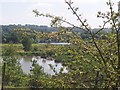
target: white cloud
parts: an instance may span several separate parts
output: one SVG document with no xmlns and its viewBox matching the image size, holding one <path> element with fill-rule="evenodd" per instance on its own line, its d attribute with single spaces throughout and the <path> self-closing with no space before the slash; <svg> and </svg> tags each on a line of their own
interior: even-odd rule
<svg viewBox="0 0 120 90">
<path fill-rule="evenodd" d="M 0 0 L 0 3 L 11 2 L 38 2 L 38 0 Z"/>
<path fill-rule="evenodd" d="M 2 23 L 27 23 L 25 24 L 30 23 L 37 24 L 41 25 L 39 24 L 44 24 L 48 25 L 50 21 L 42 17 L 36 18 L 33 12 L 32 11 L 32 10 L 37 9 L 41 12 L 44 13 L 49 13 L 53 15 L 63 16 L 68 20 L 76 24 L 77 24 L 76 22 L 76 18 L 73 16 L 72 15 L 71 11 L 69 11 L 67 10 L 68 6 L 65 4 L 64 0 L 0 0 L 0 2 L 15 2 L 19 2 L 17 3 L 15 3 L 16 7 L 17 8 L 13 8 L 5 7 L 8 9 L 4 11 L 7 12 L 7 10 L 14 9 L 11 11 L 14 11 L 15 15 L 13 15 L 13 19 L 11 14 L 11 16 L 7 16 L 10 14 L 5 14 L 2 19 L 3 19 L 4 22 Z M 81 13 L 83 13 L 83 17 L 87 18 L 90 23 L 94 26 L 96 27 L 99 22 L 100 21 L 95 20 L 97 11 L 103 11 L 103 12 L 107 10 L 106 7 L 106 2 L 109 0 L 72 0 L 74 3 L 73 7 L 74 6 L 79 7 L 80 14 Z M 116 4 L 116 9 L 117 7 L 117 2 L 120 0 L 111 0 Z M 23 7 L 24 8 L 20 7 L 23 5 L 22 4 L 24 4 Z M 24 2 L 23 3 L 19 3 L 20 2 Z M 13 5 L 10 6 L 14 6 L 14 4 L 14 3 L 13 4 Z M 20 16 L 23 15 L 23 17 Z M 9 3 L 8 6 L 10 5 Z M 22 14 L 19 13 L 21 12 Z M 18 4 L 20 5 L 17 5 Z M 19 18 L 20 17 L 22 18 Z"/>
<path fill-rule="evenodd" d="M 72 0 L 70 1 L 81 3 L 96 3 L 103 2 L 104 3 L 110 1 L 108 0 Z M 113 3 L 114 1 L 117 2 L 120 0 L 111 0 Z M 66 0 L 68 1 L 70 0 Z"/>
<path fill-rule="evenodd" d="M 49 3 L 42 3 L 38 2 L 40 3 L 34 3 L 33 6 L 32 4 L 30 8 L 36 8 L 43 7 L 41 8 L 50 7 L 53 6 Z"/>
<path fill-rule="evenodd" d="M 51 2 L 52 4 L 53 2 L 61 2 L 62 0 L 0 0 L 0 2 L 49 2 L 49 3 Z M 64 1 L 64 0 L 63 1 Z"/>
</svg>

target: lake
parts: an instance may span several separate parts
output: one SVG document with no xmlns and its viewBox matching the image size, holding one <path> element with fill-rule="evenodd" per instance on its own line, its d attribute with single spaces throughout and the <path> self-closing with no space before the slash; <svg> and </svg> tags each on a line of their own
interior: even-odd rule
<svg viewBox="0 0 120 90">
<path fill-rule="evenodd" d="M 38 43 L 41 44 L 47 44 L 58 45 L 70 45 L 72 43 Z"/>
<path fill-rule="evenodd" d="M 68 72 L 65 66 L 64 69 L 62 65 L 62 63 L 56 63 L 55 60 L 50 60 L 44 59 L 38 56 L 36 57 L 28 57 L 20 58 L 20 62 L 22 67 L 23 72 L 27 74 L 30 73 L 30 69 L 32 69 L 29 67 L 32 67 L 32 62 L 29 60 L 33 60 L 31 61 L 36 60 L 39 65 L 43 67 L 44 72 L 51 75 L 55 75 L 55 72 L 51 69 L 50 64 L 54 67 L 52 68 L 55 68 L 55 70 L 57 73 L 57 75 L 60 71 L 60 69 L 63 68 L 63 70 L 62 74 L 63 73 L 67 73 Z"/>
</svg>

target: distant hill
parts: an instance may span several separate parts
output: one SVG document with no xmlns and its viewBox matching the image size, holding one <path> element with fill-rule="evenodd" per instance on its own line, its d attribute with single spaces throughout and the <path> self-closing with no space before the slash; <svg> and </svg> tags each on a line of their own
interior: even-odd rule
<svg viewBox="0 0 120 90">
<path fill-rule="evenodd" d="M 20 28 L 27 29 L 32 30 L 30 31 L 34 30 L 40 32 L 49 33 L 58 32 L 59 30 L 59 29 L 55 27 L 51 27 L 40 25 L 42 26 L 34 25 L 28 25 L 30 24 L 23 25 L 20 24 L 16 25 L 0 25 L 0 33 L 2 33 L 2 42 L 4 43 L 5 42 L 6 43 L 10 41 L 19 42 L 21 42 L 16 39 L 19 39 L 19 36 L 16 35 L 13 30 L 16 29 Z M 83 39 L 89 38 L 89 34 L 87 33 L 86 32 L 84 29 L 80 28 L 74 28 L 74 29 L 71 27 L 66 27 L 66 31 L 67 29 L 68 31 L 72 29 L 72 31 L 74 31 L 78 33 Z M 111 30 L 112 29 L 106 28 L 105 29 L 101 31 L 104 33 L 109 33 Z M 94 33 L 98 31 L 100 29 L 98 28 L 94 28 L 96 29 L 92 29 L 93 34 Z M 96 35 L 96 38 L 100 37 L 98 36 L 100 35 Z M 44 41 L 47 41 L 45 38 Z M 0 42 L 1 44 L 1 40 Z"/>
<path fill-rule="evenodd" d="M 43 26 L 33 25 L 29 25 L 25 24 L 27 25 L 0 25 L 0 27 L 2 27 L 3 32 L 7 32 L 5 31 L 10 32 L 15 29 L 20 28 L 29 28 L 29 29 L 38 31 L 43 32 L 54 32 L 58 31 L 58 29 L 54 27 Z"/>
<path fill-rule="evenodd" d="M 110 28 L 105 28 L 101 31 L 104 32 L 108 33 L 112 31 L 111 30 Z M 98 28 L 94 28 L 93 30 L 92 28 L 92 32 L 96 32 L 100 29 Z"/>
<path fill-rule="evenodd" d="M 58 30 L 58 28 L 54 27 L 50 27 L 43 25 L 45 26 L 41 25 L 40 26 L 36 25 L 28 25 L 30 24 L 23 25 L 19 24 L 17 25 L 13 24 L 15 25 L 0 25 L 0 27 L 1 27 L 3 32 L 8 32 L 9 33 L 13 30 L 17 28 L 28 28 L 29 29 L 38 31 L 43 32 L 57 32 Z M 74 28 L 73 31 L 81 33 L 82 33 L 86 32 L 81 28 L 82 29 L 76 28 Z M 106 28 L 102 31 L 106 32 L 110 32 L 112 30 L 108 28 Z M 99 28 L 96 28 L 91 30 L 94 32 L 95 32 L 99 30 Z M 68 29 L 72 27 L 67 27 Z"/>
</svg>

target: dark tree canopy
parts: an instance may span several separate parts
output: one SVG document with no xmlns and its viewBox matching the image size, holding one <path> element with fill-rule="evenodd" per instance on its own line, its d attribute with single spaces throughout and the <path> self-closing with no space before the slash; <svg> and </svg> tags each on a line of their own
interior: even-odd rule
<svg viewBox="0 0 120 90">
<path fill-rule="evenodd" d="M 30 38 L 26 36 L 27 37 L 24 37 L 22 41 L 23 49 L 26 51 L 30 51 L 31 49 L 32 44 L 32 40 Z"/>
</svg>

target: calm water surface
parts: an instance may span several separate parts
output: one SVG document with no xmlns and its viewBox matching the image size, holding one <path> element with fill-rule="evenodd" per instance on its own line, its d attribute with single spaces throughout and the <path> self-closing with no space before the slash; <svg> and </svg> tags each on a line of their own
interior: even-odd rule
<svg viewBox="0 0 120 90">
<path fill-rule="evenodd" d="M 39 65 L 43 67 L 45 73 L 50 74 L 50 75 L 55 75 L 55 72 L 50 67 L 50 64 L 55 68 L 55 71 L 58 73 L 59 73 L 61 68 L 63 68 L 62 63 L 56 63 L 55 60 L 47 60 L 47 59 L 44 59 L 40 57 L 31 57 L 31 58 L 29 57 L 29 61 L 28 58 L 26 58 L 25 57 L 20 59 L 20 62 L 23 70 L 23 72 L 27 74 L 30 73 L 30 70 L 32 66 L 32 63 L 31 60 L 33 61 L 33 60 L 36 60 Z M 66 68 L 64 67 L 63 72 L 62 73 L 67 73 L 68 71 L 66 70 Z M 30 60 L 30 59 L 32 59 Z"/>
</svg>

